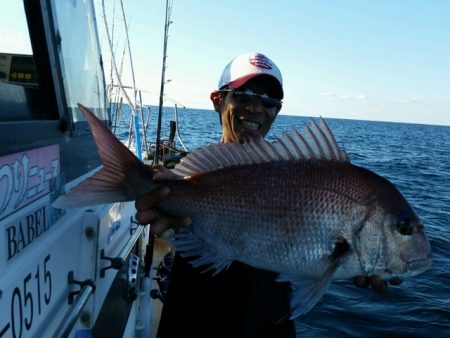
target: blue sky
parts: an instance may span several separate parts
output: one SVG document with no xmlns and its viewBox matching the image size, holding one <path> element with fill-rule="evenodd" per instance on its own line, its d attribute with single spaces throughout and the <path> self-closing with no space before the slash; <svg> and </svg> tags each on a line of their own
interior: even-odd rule
<svg viewBox="0 0 450 338">
<path fill-rule="evenodd" d="M 426 0 L 293 0 L 289 1 L 249 0 L 206 1 L 202 0 L 174 0 L 169 40 L 166 78 L 172 81 L 166 85 L 166 96 L 183 103 L 186 107 L 212 109 L 208 94 L 215 89 L 222 70 L 233 57 L 243 52 L 256 51 L 266 54 L 277 64 L 283 73 L 285 94 L 282 114 L 423 123 L 450 125 L 450 1 Z M 143 88 L 145 104 L 157 104 L 160 84 L 165 0 L 123 0 L 129 22 L 131 43 L 138 87 Z M 102 12 L 97 8 L 98 23 L 102 24 Z M 118 33 L 119 51 L 121 41 Z"/>
</svg>

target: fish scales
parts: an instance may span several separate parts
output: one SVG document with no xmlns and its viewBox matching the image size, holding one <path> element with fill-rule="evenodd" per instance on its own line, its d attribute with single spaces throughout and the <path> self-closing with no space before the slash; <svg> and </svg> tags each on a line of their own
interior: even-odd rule
<svg viewBox="0 0 450 338">
<path fill-rule="evenodd" d="M 300 270 L 312 276 L 322 273 L 324 269 L 318 267 L 321 263 L 326 264 L 337 236 L 350 234 L 361 220 L 361 213 L 354 210 L 363 210 L 370 194 L 374 189 L 371 182 L 378 180 L 362 168 L 344 163 L 328 161 L 284 161 L 279 162 L 228 168 L 220 171 L 197 175 L 186 181 L 170 181 L 171 198 L 162 204 L 161 208 L 168 213 L 180 216 L 189 214 L 193 222 L 191 230 L 213 249 L 230 259 L 235 259 L 265 269 L 292 273 Z M 363 189 L 353 189 L 354 185 L 367 187 Z"/>
</svg>

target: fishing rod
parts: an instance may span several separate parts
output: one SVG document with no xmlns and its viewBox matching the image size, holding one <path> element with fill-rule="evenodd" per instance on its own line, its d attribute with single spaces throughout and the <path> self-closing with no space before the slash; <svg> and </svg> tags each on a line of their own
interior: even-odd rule
<svg viewBox="0 0 450 338">
<path fill-rule="evenodd" d="M 172 10 L 172 0 L 166 0 L 166 10 L 164 32 L 163 57 L 162 64 L 161 84 L 160 88 L 159 105 L 157 121 L 157 126 L 155 148 L 155 152 L 153 160 L 153 165 L 158 164 L 160 155 L 160 150 L 162 115 L 164 91 L 165 80 L 165 76 L 167 53 L 167 49 L 168 35 L 169 27 L 172 22 L 170 18 Z"/>
</svg>

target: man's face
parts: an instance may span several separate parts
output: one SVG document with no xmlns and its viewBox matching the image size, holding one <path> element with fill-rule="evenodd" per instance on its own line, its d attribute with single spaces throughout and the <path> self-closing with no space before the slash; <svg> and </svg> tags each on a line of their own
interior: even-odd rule
<svg viewBox="0 0 450 338">
<path fill-rule="evenodd" d="M 260 136 L 264 137 L 268 132 L 278 113 L 281 108 L 281 103 L 275 105 L 276 101 L 267 98 L 266 91 L 263 85 L 259 83 L 254 83 L 250 82 L 234 91 L 215 93 L 212 93 L 218 95 L 216 100 L 212 97 L 215 108 L 220 114 L 222 127 L 222 142 L 226 143 L 255 137 Z M 252 95 L 252 93 L 258 94 L 263 96 Z"/>
</svg>

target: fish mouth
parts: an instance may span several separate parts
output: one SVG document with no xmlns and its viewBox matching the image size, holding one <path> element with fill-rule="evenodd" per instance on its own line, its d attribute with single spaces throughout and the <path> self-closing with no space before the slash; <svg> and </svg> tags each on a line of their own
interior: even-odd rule
<svg viewBox="0 0 450 338">
<path fill-rule="evenodd" d="M 423 258 L 418 258 L 411 260 L 406 261 L 407 269 L 407 271 L 415 273 L 420 273 L 425 271 L 431 266 L 432 260 L 430 256 Z"/>
<path fill-rule="evenodd" d="M 405 257 L 400 256 L 405 265 L 405 268 L 404 273 L 405 273 L 410 276 L 418 275 L 428 270 L 431 265 L 432 261 L 431 254 L 429 254 L 425 256 L 415 257 L 414 258 L 408 257 L 406 260 Z"/>
<path fill-rule="evenodd" d="M 409 277 L 416 276 L 421 274 L 430 268 L 432 261 L 431 256 L 425 256 L 427 257 L 422 257 L 405 259 L 401 256 L 401 264 L 396 268 L 390 269 L 386 269 L 383 271 L 379 271 L 376 273 L 374 275 L 384 280 L 389 282 L 394 285 L 397 281 L 394 279 L 399 279 L 401 280 Z M 390 282 L 393 281 L 393 283 Z"/>
<path fill-rule="evenodd" d="M 258 122 L 251 120 L 246 119 L 242 117 L 240 119 L 241 126 L 242 124 L 245 129 L 246 129 L 254 131 L 258 131 L 261 128 L 262 124 Z"/>
</svg>

